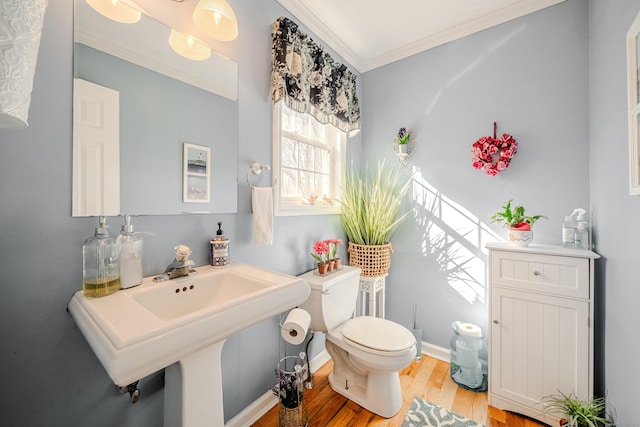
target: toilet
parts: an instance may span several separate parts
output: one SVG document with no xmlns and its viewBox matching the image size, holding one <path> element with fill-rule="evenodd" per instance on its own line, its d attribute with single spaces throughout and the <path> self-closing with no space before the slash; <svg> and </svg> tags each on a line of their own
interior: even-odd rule
<svg viewBox="0 0 640 427">
<path fill-rule="evenodd" d="M 322 276 L 313 271 L 300 275 L 311 286 L 311 293 L 307 301 L 300 307 L 311 314 L 310 329 L 314 332 L 323 332 L 326 336 L 325 346 L 333 361 L 333 370 L 329 377 L 329 382 L 332 389 L 366 409 L 385 418 L 390 418 L 397 414 L 402 406 L 402 394 L 399 376 L 399 371 L 411 363 L 416 353 L 416 338 L 407 328 L 389 320 L 368 316 L 353 317 L 358 294 L 360 273 L 359 268 L 345 266 L 341 270 Z"/>
</svg>

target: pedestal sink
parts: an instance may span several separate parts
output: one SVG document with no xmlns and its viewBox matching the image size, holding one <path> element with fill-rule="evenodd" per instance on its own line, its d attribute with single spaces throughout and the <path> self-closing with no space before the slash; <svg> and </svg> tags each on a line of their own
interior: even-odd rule
<svg viewBox="0 0 640 427">
<path fill-rule="evenodd" d="M 67 308 L 110 377 L 117 386 L 124 387 L 165 367 L 165 427 L 224 426 L 221 377 L 221 352 L 225 339 L 236 332 L 298 305 L 306 300 L 311 290 L 305 280 L 233 261 L 227 268 L 199 267 L 196 274 L 159 283 L 146 277 L 141 285 L 101 298 L 86 298 L 80 290 L 72 298 Z"/>
</svg>

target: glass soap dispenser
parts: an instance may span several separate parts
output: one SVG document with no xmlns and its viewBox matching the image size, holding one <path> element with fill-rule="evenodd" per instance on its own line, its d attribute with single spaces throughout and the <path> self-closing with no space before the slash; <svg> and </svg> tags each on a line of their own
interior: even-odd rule
<svg viewBox="0 0 640 427">
<path fill-rule="evenodd" d="M 124 223 L 121 228 L 121 232 L 116 241 L 120 249 L 119 261 L 120 265 L 120 281 L 122 289 L 125 289 L 142 284 L 143 279 L 142 264 L 142 251 L 143 241 L 134 234 L 133 226 L 131 223 L 131 215 L 125 213 L 124 218 Z"/>
<path fill-rule="evenodd" d="M 99 216 L 99 226 L 95 230 L 95 234 L 86 240 L 83 246 L 83 292 L 86 297 L 103 297 L 117 292 L 120 288 L 119 262 L 118 264 L 119 249 L 117 244 L 109 235 L 109 231 L 106 225 L 106 218 L 103 216 Z"/>
</svg>

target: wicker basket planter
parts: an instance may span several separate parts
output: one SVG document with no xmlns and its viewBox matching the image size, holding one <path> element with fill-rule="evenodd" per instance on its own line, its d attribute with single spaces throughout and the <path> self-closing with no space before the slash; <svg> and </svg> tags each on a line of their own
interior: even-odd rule
<svg viewBox="0 0 640 427">
<path fill-rule="evenodd" d="M 382 245 L 362 245 L 348 242 L 349 266 L 359 267 L 362 271 L 360 276 L 373 277 L 383 276 L 387 274 L 390 266 L 390 257 L 393 252 L 392 245 L 389 243 Z"/>
</svg>

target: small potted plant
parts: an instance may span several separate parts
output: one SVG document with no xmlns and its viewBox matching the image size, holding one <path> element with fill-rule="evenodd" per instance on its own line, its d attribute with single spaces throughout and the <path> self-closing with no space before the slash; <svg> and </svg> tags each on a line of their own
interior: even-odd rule
<svg viewBox="0 0 640 427">
<path fill-rule="evenodd" d="M 567 395 L 559 391 L 557 394 L 546 396 L 542 398 L 542 403 L 545 408 L 545 413 L 554 412 L 562 415 L 559 424 L 566 427 L 596 427 L 614 425 L 613 421 L 605 414 L 606 404 L 606 398 L 604 397 L 581 400 L 575 394 L 571 393 Z"/>
<path fill-rule="evenodd" d="M 532 228 L 535 222 L 542 218 L 548 219 L 542 215 L 535 215 L 531 216 L 525 215 L 525 208 L 519 204 L 512 207 L 512 198 L 502 206 L 502 210 L 497 212 L 490 217 L 491 222 L 502 222 L 508 228 L 508 240 L 512 243 L 519 246 L 528 246 L 533 238 L 533 233 Z"/>
<path fill-rule="evenodd" d="M 327 273 L 328 265 L 327 255 L 329 251 L 329 245 L 324 241 L 317 241 L 314 245 L 314 252 L 311 253 L 312 257 L 317 261 L 318 273 L 322 275 Z"/>
<path fill-rule="evenodd" d="M 415 144 L 412 140 L 412 132 L 408 131 L 405 127 L 401 127 L 397 133 L 394 140 L 394 147 L 395 151 L 398 156 L 405 156 L 409 155 L 412 151 Z"/>
</svg>

